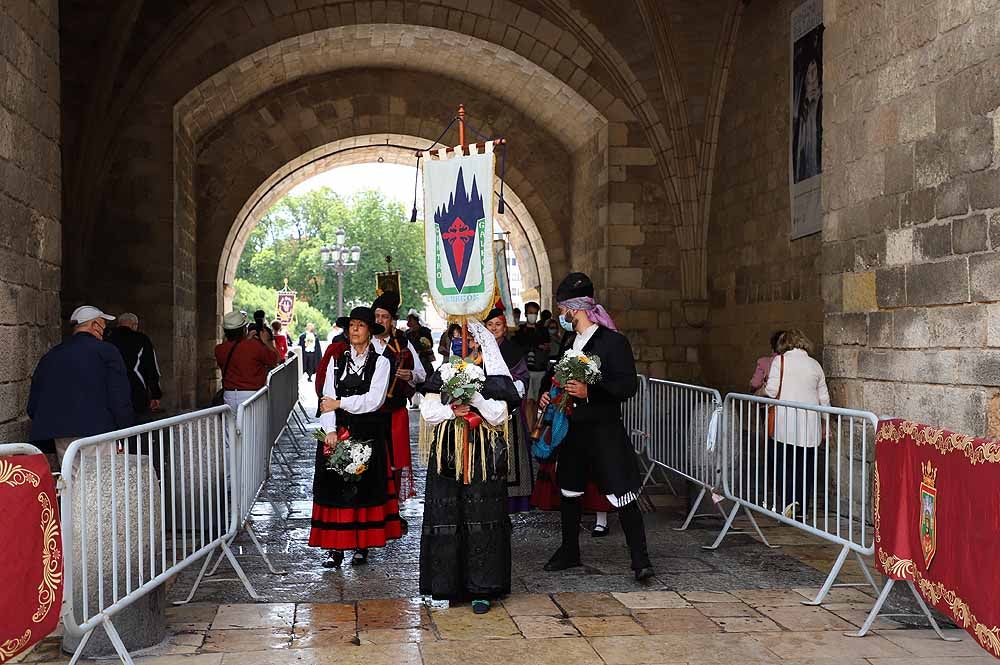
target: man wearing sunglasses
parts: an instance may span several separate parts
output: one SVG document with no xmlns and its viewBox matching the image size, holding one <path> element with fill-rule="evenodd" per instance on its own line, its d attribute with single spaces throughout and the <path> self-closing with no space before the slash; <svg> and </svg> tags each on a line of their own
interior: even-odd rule
<svg viewBox="0 0 1000 665">
<path fill-rule="evenodd" d="M 54 440 L 59 465 L 73 440 L 131 426 L 133 422 L 130 386 L 122 356 L 113 344 L 103 341 L 106 324 L 115 318 L 90 305 L 77 308 L 70 317 L 73 328 L 72 336 L 48 351 L 40 360 L 33 374 L 27 409 L 32 422 L 30 440 L 35 441 Z"/>
</svg>

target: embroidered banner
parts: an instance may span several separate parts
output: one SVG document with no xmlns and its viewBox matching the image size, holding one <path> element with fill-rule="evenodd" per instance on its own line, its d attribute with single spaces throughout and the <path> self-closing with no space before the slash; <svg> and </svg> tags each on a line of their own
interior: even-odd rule
<svg viewBox="0 0 1000 665">
<path fill-rule="evenodd" d="M 4 563 L 0 567 L 0 663 L 7 662 L 53 632 L 58 624 L 62 598 L 63 568 L 60 526 L 53 479 L 45 455 L 0 457 L 0 540 L 3 544 Z"/>
<path fill-rule="evenodd" d="M 823 220 L 821 200 L 822 175 L 823 65 L 823 0 L 805 0 L 791 12 L 790 55 L 791 63 L 789 101 L 790 130 L 789 143 L 789 179 L 791 214 L 790 238 L 794 239 L 820 232 Z"/>
<path fill-rule="evenodd" d="M 292 322 L 296 297 L 296 291 L 283 290 L 278 292 L 277 297 L 277 317 L 281 322 L 283 326 L 287 326 Z"/>
<path fill-rule="evenodd" d="M 493 230 L 493 205 L 494 155 L 492 142 L 487 142 L 481 155 L 473 147 L 469 156 L 463 156 L 461 148 L 439 153 L 439 157 L 425 159 L 423 167 L 425 206 L 425 259 L 431 298 L 440 310 L 451 316 L 478 316 L 493 306 L 495 291 L 494 255 L 492 250 Z"/>
<path fill-rule="evenodd" d="M 1000 545 L 1000 442 L 970 437 L 903 420 L 886 420 L 879 425 L 876 442 L 874 514 L 877 568 L 889 578 L 912 581 L 925 599 L 967 631 L 991 654 L 1000 658 L 1000 578 L 995 574 L 995 557 Z"/>
</svg>

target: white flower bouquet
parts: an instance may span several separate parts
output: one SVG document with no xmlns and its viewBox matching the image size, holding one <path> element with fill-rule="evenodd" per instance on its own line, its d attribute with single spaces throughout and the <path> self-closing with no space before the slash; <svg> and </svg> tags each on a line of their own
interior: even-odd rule
<svg viewBox="0 0 1000 665">
<path fill-rule="evenodd" d="M 368 468 L 372 453 L 372 441 L 362 441 L 354 439 L 346 428 L 339 428 L 338 433 L 338 444 L 334 447 L 325 442 L 327 433 L 322 428 L 315 430 L 314 435 L 316 439 L 324 443 L 324 454 L 326 458 L 326 469 L 337 473 L 347 482 L 358 482 Z"/>
<path fill-rule="evenodd" d="M 475 394 L 481 390 L 485 381 L 485 372 L 478 364 L 462 359 L 452 359 L 449 363 L 442 366 L 440 372 L 442 381 L 441 394 L 441 401 L 445 404 L 461 404 L 468 405 Z"/>
<path fill-rule="evenodd" d="M 570 381 L 576 381 L 590 385 L 600 380 L 601 376 L 601 362 L 599 357 L 595 355 L 590 355 L 569 348 L 556 364 L 554 370 L 555 381 L 561 386 L 565 386 Z"/>
</svg>

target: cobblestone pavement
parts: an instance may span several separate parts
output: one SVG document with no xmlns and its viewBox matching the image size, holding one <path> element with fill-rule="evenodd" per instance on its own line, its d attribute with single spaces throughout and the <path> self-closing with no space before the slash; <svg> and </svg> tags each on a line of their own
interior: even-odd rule
<svg viewBox="0 0 1000 665">
<path fill-rule="evenodd" d="M 656 511 L 646 513 L 650 549 L 657 575 L 649 585 L 638 586 L 627 567 L 627 551 L 615 517 L 610 518 L 612 536 L 597 540 L 581 534 L 585 567 L 564 573 L 543 573 L 542 565 L 558 544 L 558 515 L 536 512 L 513 517 L 513 594 L 485 616 L 475 616 L 468 605 L 422 602 L 417 587 L 421 503 L 418 497 L 407 502 L 403 511 L 410 524 L 408 536 L 372 553 L 369 566 L 326 571 L 320 565 L 325 553 L 307 547 L 313 448 L 303 439 L 298 453 L 288 441 L 282 446 L 291 461 L 291 473 L 278 465 L 253 513 L 253 526 L 282 575 L 270 575 L 246 535 L 237 540 L 239 560 L 265 602 L 253 604 L 225 565 L 218 581 L 201 586 L 190 605 L 168 608 L 170 636 L 166 642 L 139 655 L 136 662 L 151 665 L 248 665 L 271 663 L 447 664 L 492 661 L 509 665 L 553 663 L 596 665 L 746 663 L 869 665 L 954 663 L 976 665 L 996 662 L 962 631 L 948 631 L 963 639 L 958 643 L 941 642 L 931 632 L 880 618 L 874 634 L 861 640 L 844 635 L 860 626 L 873 599 L 863 588 L 835 588 L 822 608 L 805 606 L 831 566 L 838 550 L 795 530 L 761 523 L 770 540 L 781 548 L 769 549 L 748 536 L 731 536 L 719 551 L 704 551 L 721 526 L 718 519 L 697 520 L 690 530 L 678 533 L 686 502 L 664 493 L 650 496 Z M 49 638 L 25 658 L 26 662 L 66 662 L 57 638 Z M 196 571 L 188 570 L 169 588 L 170 600 L 186 597 Z M 862 581 L 861 570 L 849 564 L 841 581 Z M 422 493 L 423 475 L 417 474 L 418 495 Z"/>
</svg>

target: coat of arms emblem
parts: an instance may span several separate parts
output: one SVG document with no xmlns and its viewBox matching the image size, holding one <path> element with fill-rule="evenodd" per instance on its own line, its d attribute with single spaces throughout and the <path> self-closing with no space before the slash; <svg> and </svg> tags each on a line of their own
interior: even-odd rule
<svg viewBox="0 0 1000 665">
<path fill-rule="evenodd" d="M 921 549 L 924 557 L 925 567 L 929 567 L 936 553 L 937 545 L 936 502 L 937 495 L 936 480 L 937 471 L 929 461 L 921 465 L 922 475 L 922 481 L 920 485 L 920 510 L 919 529 Z"/>
</svg>

